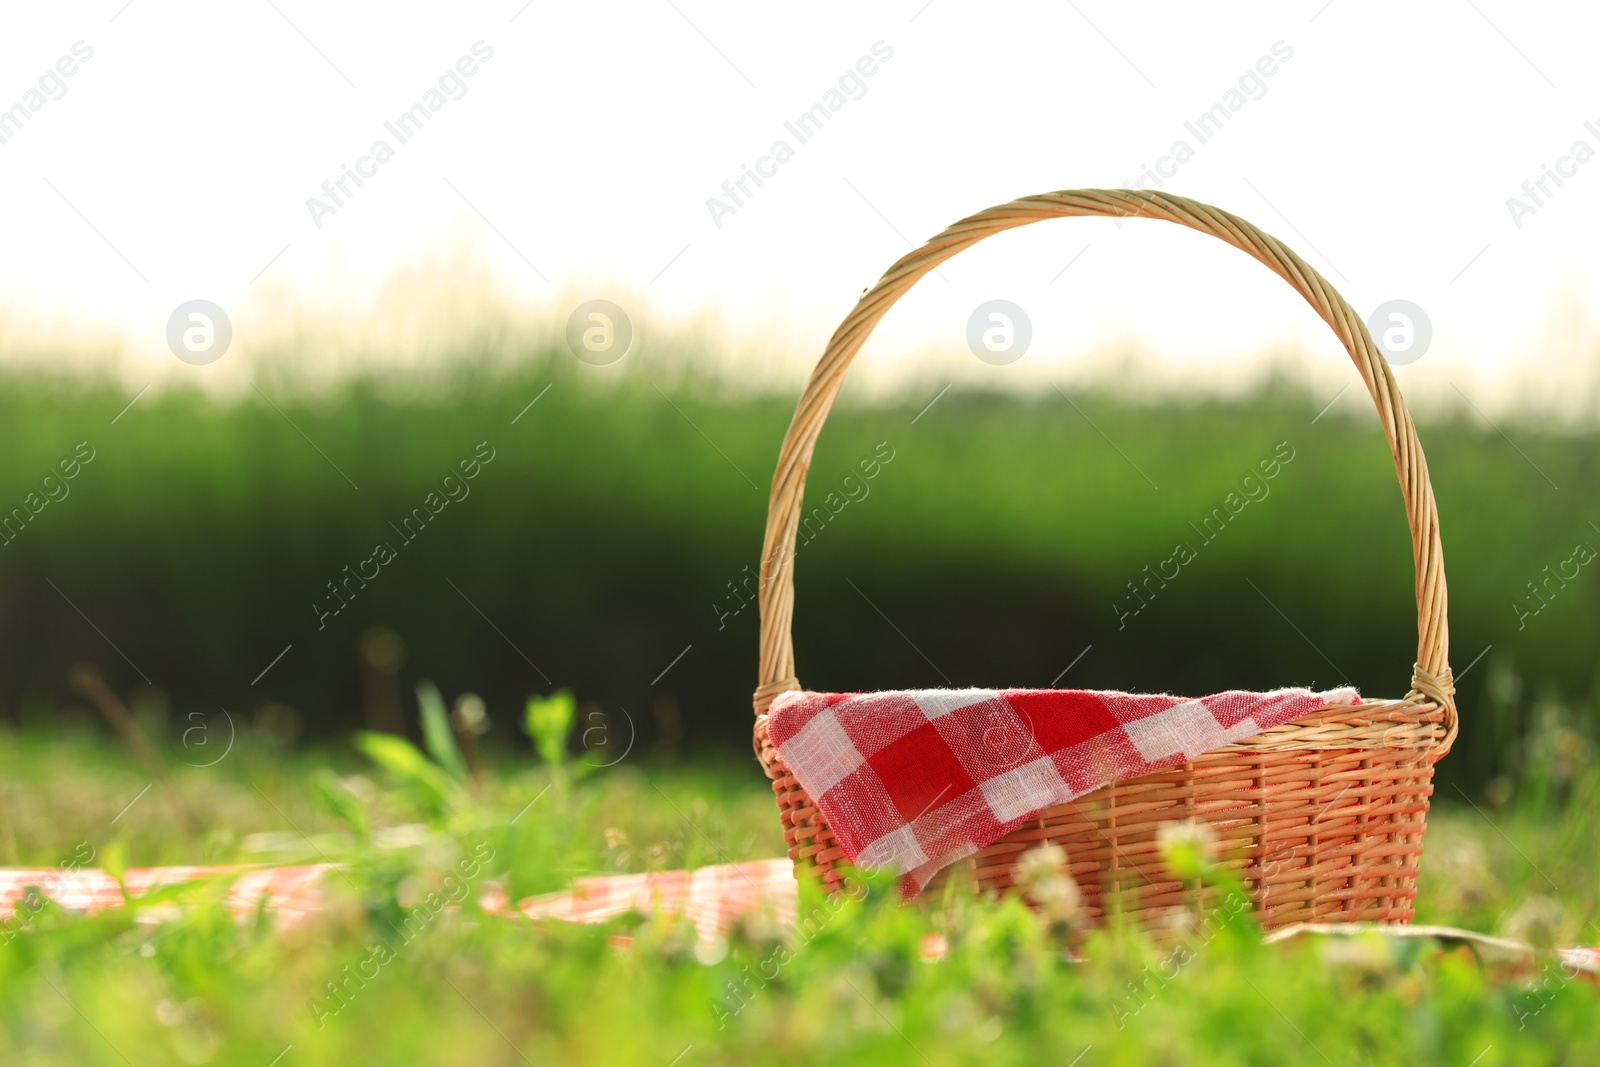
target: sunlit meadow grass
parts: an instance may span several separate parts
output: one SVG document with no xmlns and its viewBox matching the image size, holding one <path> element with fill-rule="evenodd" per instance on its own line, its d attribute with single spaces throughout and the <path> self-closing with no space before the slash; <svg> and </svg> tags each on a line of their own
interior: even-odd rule
<svg viewBox="0 0 1600 1067">
<path fill-rule="evenodd" d="M 758 917 L 738 924 L 726 943 L 701 944 L 683 923 L 641 915 L 594 927 L 486 916 L 468 899 L 402 939 L 395 932 L 418 897 L 470 864 L 473 885 L 496 879 L 518 897 L 558 889 L 576 875 L 700 865 L 782 854 L 771 794 L 753 763 L 701 771 L 629 760 L 603 771 L 567 759 L 560 739 L 572 726 L 570 710 L 530 722 L 546 760 L 488 753 L 479 783 L 452 769 L 445 735 L 432 735 L 433 759 L 383 739 L 358 738 L 370 761 L 346 749 L 286 754 L 248 733 L 216 767 L 176 772 L 114 818 L 151 779 L 123 752 L 86 737 L 5 736 L 0 755 L 3 860 L 50 867 L 90 846 L 98 864 L 339 861 L 319 914 L 287 931 L 260 916 L 238 923 L 222 908 L 217 884 L 172 889 L 90 918 L 47 907 L 0 944 L 0 1061 L 9 1064 L 668 1064 L 717 1063 L 1443 1064 L 1593 1063 L 1600 1052 L 1596 989 L 1553 964 L 1516 976 L 1420 945 L 1383 939 L 1265 945 L 1245 912 L 1217 906 L 1234 889 L 1218 881 L 1175 948 L 1116 925 L 1081 939 L 1014 903 L 950 898 L 926 909 L 903 907 L 883 879 L 865 881 L 851 899 L 829 901 L 803 886 L 800 926 L 789 933 Z M 1600 775 L 1581 753 L 1535 738 L 1529 750 L 1554 754 L 1491 799 L 1442 798 L 1431 819 L 1418 919 L 1522 937 L 1538 945 L 1592 943 L 1600 858 L 1593 829 Z"/>
</svg>

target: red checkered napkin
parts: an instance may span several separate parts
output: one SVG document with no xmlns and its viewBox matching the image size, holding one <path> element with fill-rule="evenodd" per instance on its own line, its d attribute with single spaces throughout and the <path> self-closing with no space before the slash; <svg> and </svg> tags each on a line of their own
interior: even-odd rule
<svg viewBox="0 0 1600 1067">
<path fill-rule="evenodd" d="M 1200 754 L 1333 705 L 1361 703 L 1354 688 L 1317 693 L 1295 688 L 1262 693 L 1230 691 L 1201 699 L 1104 691 L 1056 690 L 933 690 L 846 694 L 791 692 L 780 695 L 769 708 L 768 733 L 781 757 L 817 805 L 848 857 L 859 866 L 899 870 L 908 896 L 920 889 L 942 868 L 986 846 L 1047 807 L 1068 802 L 1106 784 L 1181 764 Z"/>
</svg>

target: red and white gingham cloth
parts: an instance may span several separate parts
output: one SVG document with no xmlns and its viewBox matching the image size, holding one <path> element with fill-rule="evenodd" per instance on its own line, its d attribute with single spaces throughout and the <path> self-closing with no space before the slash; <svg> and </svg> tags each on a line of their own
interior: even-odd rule
<svg viewBox="0 0 1600 1067">
<path fill-rule="evenodd" d="M 780 756 L 815 802 L 850 860 L 863 868 L 891 868 L 901 873 L 904 892 L 914 894 L 944 867 L 988 845 L 1045 808 L 1070 801 L 1104 785 L 1180 764 L 1205 752 L 1333 705 L 1361 703 L 1354 688 L 1317 693 L 1294 688 L 1262 693 L 1230 691 L 1201 699 L 1085 690 L 922 690 L 857 694 L 785 692 L 769 708 L 768 733 Z"/>
<path fill-rule="evenodd" d="M 570 890 L 524 900 L 517 910 L 529 918 L 595 923 L 635 911 L 687 916 L 702 940 L 724 937 L 736 917 L 765 909 L 782 928 L 792 927 L 796 917 L 798 888 L 790 859 L 786 857 L 697 869 L 580 878 Z M 124 875 L 131 897 L 154 888 L 236 873 L 226 902 L 236 918 L 244 921 L 261 909 L 281 928 L 314 913 L 322 903 L 321 883 L 338 867 L 321 864 L 282 868 L 175 867 L 128 870 Z M 72 873 L 50 868 L 0 868 L 0 946 L 18 934 L 37 905 L 26 902 L 26 890 L 33 886 L 65 908 L 87 912 L 123 906 L 124 899 L 115 879 L 103 870 L 85 869 Z M 1571 972 L 1600 982 L 1600 947 L 1560 948 L 1559 961 Z M 1481 937 L 1468 932 L 1436 927 L 1398 928 L 1359 924 L 1363 928 L 1397 935 Z M 513 914 L 498 885 L 485 885 L 479 900 L 490 914 Z M 946 948 L 942 935 L 926 935 L 923 956 L 929 959 L 944 957 Z M 160 921 L 177 917 L 179 908 L 160 909 L 148 917 Z M 1490 938 L 1495 944 L 1532 953 L 1532 948 Z M 1290 931 L 1279 931 L 1267 940 L 1281 940 Z"/>
<path fill-rule="evenodd" d="M 127 869 L 123 874 L 128 897 L 136 898 L 158 888 L 233 875 L 224 904 L 236 918 L 243 919 L 260 909 L 271 915 L 280 927 L 288 926 L 316 910 L 320 903 L 320 885 L 325 874 L 335 867 L 329 863 L 288 867 L 259 868 L 184 866 Z M 25 919 L 40 906 L 30 890 L 68 910 L 90 914 L 124 905 L 123 887 L 111 874 L 101 869 L 83 868 L 73 871 L 57 868 L 0 868 L 0 920 Z M 4 932 L 9 934 L 19 923 L 10 923 Z"/>
<path fill-rule="evenodd" d="M 766 909 L 781 927 L 794 923 L 798 888 L 789 858 L 781 858 L 682 870 L 578 878 L 568 890 L 530 898 L 513 910 L 500 886 L 491 882 L 480 889 L 480 904 L 491 914 L 510 915 L 517 911 L 532 918 L 598 923 L 635 911 L 684 917 L 693 924 L 700 938 L 709 941 L 725 935 L 736 917 Z M 246 920 L 260 910 L 270 917 L 277 928 L 284 930 L 319 910 L 323 902 L 322 882 L 339 868 L 331 863 L 277 868 L 202 867 L 131 868 L 123 874 L 129 898 L 137 898 L 156 888 L 232 876 L 225 903 L 236 919 Z M 41 906 L 31 889 L 63 908 L 88 914 L 124 905 L 123 889 L 112 875 L 101 869 L 0 868 L 0 945 L 24 925 Z M 155 910 L 155 920 L 176 917 L 177 908 Z"/>
<path fill-rule="evenodd" d="M 524 900 L 518 910 L 528 917 L 585 922 L 600 922 L 636 911 L 649 915 L 658 909 L 665 915 L 680 915 L 692 922 L 701 940 L 710 941 L 725 935 L 735 917 L 766 908 L 779 926 L 786 928 L 796 920 L 798 889 L 791 860 L 782 858 L 683 870 L 578 878 L 570 890 Z M 494 912 L 498 901 L 484 898 L 485 909 Z"/>
</svg>

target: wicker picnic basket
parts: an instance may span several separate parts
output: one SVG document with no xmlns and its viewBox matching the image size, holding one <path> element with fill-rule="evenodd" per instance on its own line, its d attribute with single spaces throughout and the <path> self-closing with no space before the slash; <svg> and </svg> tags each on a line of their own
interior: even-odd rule
<svg viewBox="0 0 1600 1067">
<path fill-rule="evenodd" d="M 966 217 L 897 261 L 859 301 L 833 335 L 809 381 L 783 442 L 770 495 L 760 586 L 760 684 L 755 693 L 755 749 L 775 791 L 791 858 L 838 890 L 846 857 L 813 801 L 785 765 L 767 735 L 767 707 L 783 691 L 798 690 L 792 646 L 793 564 L 804 485 L 815 443 L 852 360 L 881 318 L 915 283 L 943 261 L 994 233 L 1048 219 L 1073 216 L 1140 217 L 1176 223 L 1219 238 L 1263 263 L 1297 290 L 1341 339 L 1373 398 L 1394 458 L 1412 536 L 1419 640 L 1410 691 L 1402 699 L 1333 707 L 1210 752 L 1172 769 L 1114 783 L 1067 804 L 1047 809 L 987 847 L 941 872 L 923 891 L 924 898 L 958 879 L 982 891 L 1011 889 L 1011 872 L 1023 851 L 1050 841 L 1064 848 L 1091 920 L 1113 911 L 1153 927 L 1184 901 L 1187 887 L 1163 867 L 1156 840 L 1160 825 L 1191 818 L 1208 824 L 1218 837 L 1224 861 L 1251 890 L 1261 922 L 1271 928 L 1304 921 L 1406 922 L 1412 917 L 1434 763 L 1449 750 L 1458 728 L 1448 659 L 1447 593 L 1435 500 L 1418 437 L 1392 373 L 1356 312 L 1320 274 L 1276 239 L 1226 211 L 1180 197 L 1150 191 L 1077 189 L 1028 197 Z"/>
</svg>

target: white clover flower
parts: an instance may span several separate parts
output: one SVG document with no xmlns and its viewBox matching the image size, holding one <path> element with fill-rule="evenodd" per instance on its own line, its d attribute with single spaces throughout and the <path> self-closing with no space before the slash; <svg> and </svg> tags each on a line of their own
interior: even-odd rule
<svg viewBox="0 0 1600 1067">
<path fill-rule="evenodd" d="M 1068 872 L 1068 858 L 1064 849 L 1053 843 L 1023 852 L 1012 872 L 1014 884 L 1024 892 L 1041 914 L 1050 921 L 1070 924 L 1077 919 L 1081 905 L 1081 891 Z"/>
</svg>

